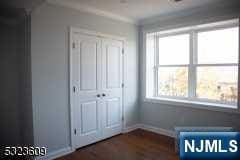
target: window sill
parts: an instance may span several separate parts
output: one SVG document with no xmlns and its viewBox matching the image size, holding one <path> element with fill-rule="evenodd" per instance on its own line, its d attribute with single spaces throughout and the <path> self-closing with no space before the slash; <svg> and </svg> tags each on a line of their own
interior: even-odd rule
<svg viewBox="0 0 240 160">
<path fill-rule="evenodd" d="M 168 98 L 154 97 L 150 97 L 148 98 L 144 98 L 144 102 L 147 102 L 156 103 L 169 105 L 183 107 L 188 107 L 196 109 L 202 109 L 206 110 L 222 112 L 233 113 L 240 114 L 240 110 L 234 107 L 237 107 L 235 106 L 224 104 L 220 104 L 214 103 L 202 102 L 186 100 L 174 99 Z"/>
</svg>

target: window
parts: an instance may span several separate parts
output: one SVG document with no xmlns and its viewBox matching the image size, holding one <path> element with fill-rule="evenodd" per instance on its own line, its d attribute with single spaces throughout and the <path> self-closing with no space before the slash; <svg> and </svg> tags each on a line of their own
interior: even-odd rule
<svg viewBox="0 0 240 160">
<path fill-rule="evenodd" d="M 238 76 L 239 54 L 239 33 L 238 20 L 232 20 L 211 24 L 195 26 L 176 30 L 153 33 L 146 34 L 146 98 L 161 98 L 180 99 L 197 102 L 204 102 L 218 104 L 226 104 L 226 106 L 231 106 L 231 108 L 237 108 L 238 94 Z"/>
<path fill-rule="evenodd" d="M 163 95 L 172 96 L 177 96 L 186 97 L 188 94 L 188 78 L 189 56 L 189 52 L 190 35 L 188 34 L 179 34 L 181 35 L 177 35 L 165 37 L 159 37 L 158 40 L 158 71 L 157 75 L 158 77 L 157 79 L 158 91 L 157 95 L 159 96 Z M 174 43 L 174 48 L 173 46 Z"/>
<path fill-rule="evenodd" d="M 202 98 L 220 101 L 223 102 L 237 103 L 237 98 L 238 66 L 238 27 L 232 27 L 228 28 L 210 31 L 198 32 L 197 35 L 197 46 L 198 44 L 197 53 L 198 61 L 196 71 L 197 69 L 197 91 L 196 95 L 198 98 Z"/>
</svg>

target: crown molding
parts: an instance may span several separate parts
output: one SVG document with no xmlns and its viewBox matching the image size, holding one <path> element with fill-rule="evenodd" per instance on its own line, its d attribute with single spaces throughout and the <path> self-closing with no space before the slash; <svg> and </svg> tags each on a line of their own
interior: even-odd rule
<svg viewBox="0 0 240 160">
<path fill-rule="evenodd" d="M 225 12 L 230 15 L 230 14 L 234 17 L 240 16 L 239 15 L 240 12 L 238 11 L 240 6 L 239 0 L 225 1 L 223 0 L 218 3 L 213 3 L 207 6 L 195 7 L 174 12 L 171 12 L 158 15 L 141 19 L 138 21 L 138 25 L 141 26 L 158 23 L 163 21 L 173 19 L 180 18 L 188 16 L 190 16 L 198 14 L 206 14 L 204 15 L 210 14 L 214 15 L 215 14 L 218 12 Z"/>
<path fill-rule="evenodd" d="M 54 5 L 58 5 L 69 8 L 74 9 L 85 12 L 94 14 L 96 15 L 105 17 L 125 22 L 132 24 L 138 25 L 138 21 L 127 17 L 122 16 L 109 12 L 101 10 L 81 4 L 81 3 L 71 1 L 59 0 L 47 0 L 47 3 L 54 4 Z"/>
</svg>

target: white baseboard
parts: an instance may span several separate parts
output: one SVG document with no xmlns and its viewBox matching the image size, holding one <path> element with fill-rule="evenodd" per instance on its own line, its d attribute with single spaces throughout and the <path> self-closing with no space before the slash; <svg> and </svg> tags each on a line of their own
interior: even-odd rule
<svg viewBox="0 0 240 160">
<path fill-rule="evenodd" d="M 150 125 L 142 124 L 140 128 L 144 130 L 150 131 L 155 133 L 163 135 L 174 138 L 176 137 L 176 135 L 174 131 L 161 128 L 158 128 Z"/>
<path fill-rule="evenodd" d="M 65 147 L 67 148 L 63 148 L 52 152 L 48 153 L 44 156 L 40 157 L 36 157 L 35 160 L 52 160 L 56 158 L 60 157 L 73 152 L 74 151 L 70 148 L 72 147 Z"/>
<path fill-rule="evenodd" d="M 135 125 L 128 127 L 125 128 L 123 132 L 124 133 L 130 132 L 137 129 L 141 129 L 153 132 L 159 134 L 174 138 L 176 137 L 176 135 L 174 131 L 164 129 L 155 127 L 150 125 L 142 124 L 135 124 Z"/>
<path fill-rule="evenodd" d="M 123 133 L 127 133 L 135 130 L 140 128 L 141 126 L 141 124 L 136 124 L 131 126 L 130 126 L 123 129 Z"/>
</svg>

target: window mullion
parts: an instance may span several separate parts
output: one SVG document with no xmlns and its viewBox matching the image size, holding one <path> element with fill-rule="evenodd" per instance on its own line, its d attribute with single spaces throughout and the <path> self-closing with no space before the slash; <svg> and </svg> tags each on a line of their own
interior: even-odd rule
<svg viewBox="0 0 240 160">
<path fill-rule="evenodd" d="M 197 72 L 198 56 L 198 41 L 197 32 L 193 31 L 193 85 L 192 83 L 193 87 L 193 97 L 196 98 L 197 86 Z"/>
<path fill-rule="evenodd" d="M 159 48 L 158 37 L 156 34 L 154 37 L 154 44 L 155 50 L 154 48 L 155 55 L 155 59 L 154 64 L 155 62 L 154 67 L 154 96 L 158 96 L 158 73 L 159 57 L 159 52 L 158 54 Z"/>
<path fill-rule="evenodd" d="M 196 65 L 195 65 L 197 61 L 197 40 L 196 33 L 193 31 L 191 31 L 190 36 L 190 54 L 189 58 L 188 79 L 188 95 L 190 99 L 194 99 L 196 96 L 196 82 L 197 84 L 196 79 Z"/>
</svg>

